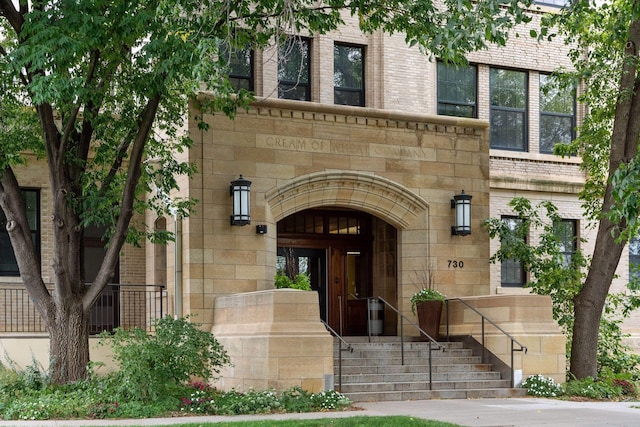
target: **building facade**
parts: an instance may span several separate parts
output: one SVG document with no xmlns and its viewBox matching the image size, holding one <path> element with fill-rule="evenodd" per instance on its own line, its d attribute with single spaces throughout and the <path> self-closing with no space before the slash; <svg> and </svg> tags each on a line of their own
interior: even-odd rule
<svg viewBox="0 0 640 427">
<path fill-rule="evenodd" d="M 572 92 L 555 89 L 551 72 L 570 65 L 563 42 L 538 43 L 527 37 L 512 37 L 507 46 L 469 54 L 469 65 L 458 67 L 439 62 L 406 45 L 402 35 L 362 34 L 354 18 L 345 17 L 346 25 L 332 33 L 311 38 L 294 36 L 288 44 L 261 51 L 234 52 L 230 75 L 237 86 L 253 91 L 257 100 L 233 119 L 201 112 L 200 103 L 212 95 L 204 92 L 192 105 L 188 128 L 195 145 L 183 155 L 200 171 L 193 179 L 181 182 L 180 195 L 198 199 L 197 211 L 188 218 L 144 218 L 145 222 L 176 233 L 176 244 L 125 249 L 120 263 L 119 284 L 154 284 L 166 286 L 165 313 L 190 316 L 214 332 L 230 352 L 234 366 L 224 371 L 218 384 L 225 388 L 284 388 L 296 384 L 315 391 L 331 386 L 333 371 L 333 339 L 320 320 L 344 337 L 369 334 L 370 299 L 384 299 L 383 320 L 374 334 L 399 335 L 400 323 L 391 306 L 411 318 L 410 297 L 422 287 L 431 286 L 449 296 L 473 305 L 528 347 L 528 353 L 517 355 L 516 368 L 524 375 L 543 373 L 563 382 L 565 369 L 565 340 L 551 316 L 550 299 L 533 295 L 523 287 L 527 277 L 517 264 L 489 264 L 490 255 L 498 248 L 481 225 L 488 216 L 514 220 L 508 203 L 514 196 L 554 201 L 568 225 L 567 247 L 584 238 L 580 248 L 589 254 L 596 233 L 584 222 L 577 194 L 585 181 L 578 157 L 560 158 L 552 154 L 553 144 L 570 141 L 583 113 Z M 240 178 L 250 182 L 249 215 L 236 225 L 229 217 L 234 213 L 230 184 Z M 451 306 L 449 331 L 458 335 L 477 333 L 480 321 L 455 301 Z M 280 269 L 309 274 L 313 292 L 274 289 L 274 277 Z M 456 217 L 451 200 L 463 192 L 471 198 L 470 234 L 453 234 Z M 21 173 L 25 189 L 33 189 L 43 207 L 48 196 L 43 174 L 31 166 Z M 51 242 L 45 212 L 34 210 L 45 272 Z M 505 343 L 494 337 L 489 346 L 499 356 L 509 358 Z M 629 331 L 640 336 L 640 322 L 634 318 L 628 322 Z M 620 263 L 620 277 L 626 277 L 629 261 L 625 255 Z M 158 310 L 149 301 L 149 295 L 141 305 L 148 314 Z M 18 277 L 3 276 L 2 285 L 19 285 Z M 196 115 L 208 124 L 207 131 L 198 126 Z M 517 30 L 526 35 L 530 29 L 524 26 Z M 533 11 L 534 25 L 541 15 Z M 113 315 L 123 316 L 122 306 Z M 614 287 L 625 286 L 621 278 Z"/>
</svg>

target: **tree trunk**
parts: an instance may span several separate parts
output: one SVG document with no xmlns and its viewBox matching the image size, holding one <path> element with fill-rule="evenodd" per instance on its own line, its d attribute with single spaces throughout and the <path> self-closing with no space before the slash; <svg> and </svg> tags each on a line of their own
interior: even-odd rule
<svg viewBox="0 0 640 427">
<path fill-rule="evenodd" d="M 617 101 L 610 147 L 608 178 L 602 204 L 602 211 L 591 266 L 583 288 L 574 300 L 574 326 L 570 362 L 570 373 L 578 379 L 589 377 L 597 378 L 597 349 L 599 328 L 605 302 L 623 250 L 626 242 L 617 242 L 620 232 L 626 228 L 626 222 L 624 218 L 613 224 L 607 216 L 614 202 L 611 178 L 621 165 L 629 163 L 638 153 L 638 141 L 640 133 L 640 83 L 637 78 L 637 71 L 636 67 L 640 44 L 640 20 L 634 19 L 630 25 L 628 39 L 625 48 L 625 56 L 619 86 L 619 96 Z"/>
<path fill-rule="evenodd" d="M 83 311 L 81 300 L 74 298 L 70 301 L 61 302 L 49 317 L 48 326 L 50 341 L 50 350 L 52 381 L 58 384 L 73 382 L 86 378 L 89 359 L 89 313 Z"/>
<path fill-rule="evenodd" d="M 580 379 L 588 377 L 597 378 L 598 374 L 598 335 L 600 328 L 600 321 L 609 289 L 615 273 L 617 262 L 611 266 L 592 268 L 582 290 L 576 297 L 574 303 L 574 323 L 571 347 L 570 372 L 576 378 Z M 609 259 L 619 260 L 624 245 L 615 243 L 611 237 L 605 244 Z M 592 266 L 603 258 L 594 256 Z"/>
</svg>

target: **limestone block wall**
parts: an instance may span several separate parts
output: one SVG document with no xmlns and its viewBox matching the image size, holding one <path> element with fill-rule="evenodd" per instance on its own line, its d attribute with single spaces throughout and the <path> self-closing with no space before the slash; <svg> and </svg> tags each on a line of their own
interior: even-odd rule
<svg viewBox="0 0 640 427">
<path fill-rule="evenodd" d="M 214 312 L 214 325 L 211 331 L 222 344 L 231 358 L 232 366 L 223 369 L 218 379 L 212 383 L 217 387 L 226 390 L 235 389 L 239 391 L 275 389 L 282 390 L 297 386 L 314 393 L 333 388 L 333 338 L 320 321 L 317 292 L 288 289 L 276 289 L 217 297 Z"/>
<path fill-rule="evenodd" d="M 195 144 L 189 155 L 201 173 L 191 182 L 189 192 L 202 194 L 196 213 L 183 221 L 183 250 L 184 310 L 197 315 L 196 321 L 213 326 L 212 313 L 216 296 L 273 288 L 276 261 L 277 221 L 304 209 L 316 207 L 345 207 L 369 212 L 398 229 L 398 303 L 403 312 L 410 312 L 409 297 L 425 284 L 419 279 L 431 268 L 440 290 L 452 296 L 488 294 L 489 290 L 488 235 L 481 231 L 481 221 L 489 215 L 487 124 L 477 120 L 273 99 L 258 99 L 248 111 L 239 111 L 234 120 L 218 115 L 205 114 L 204 118 L 210 126 L 208 131 L 200 130 L 193 121 L 190 128 Z M 240 175 L 251 181 L 251 226 L 230 226 L 231 209 L 229 183 Z M 453 216 L 450 200 L 463 189 L 472 196 L 472 235 L 451 236 Z M 267 234 L 256 235 L 255 224 L 267 225 Z"/>
<path fill-rule="evenodd" d="M 526 352 L 514 351 L 514 369 L 520 373 L 516 376 L 524 379 L 531 375 L 541 374 L 561 383 L 566 380 L 566 339 L 552 316 L 551 301 L 548 296 L 530 295 L 508 295 L 492 296 L 485 296 L 460 298 L 466 303 L 487 317 L 526 348 Z M 448 305 L 449 335 L 465 336 L 472 335 L 479 343 L 482 338 L 482 318 L 473 310 L 458 300 L 449 300 Z M 511 363 L 511 340 L 490 324 L 485 321 L 485 346 L 509 366 Z M 446 333 L 447 312 L 443 316 L 441 331 Z M 514 348 L 519 349 L 517 343 Z"/>
</svg>

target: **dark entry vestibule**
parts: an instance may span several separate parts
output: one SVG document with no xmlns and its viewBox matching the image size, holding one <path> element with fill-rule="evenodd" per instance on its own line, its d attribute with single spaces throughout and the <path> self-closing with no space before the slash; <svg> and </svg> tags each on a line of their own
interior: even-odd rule
<svg viewBox="0 0 640 427">
<path fill-rule="evenodd" d="M 292 277 L 299 273 L 306 273 L 311 281 L 312 290 L 319 292 L 320 316 L 329 326 L 343 335 L 352 335 L 383 334 L 383 327 L 369 332 L 370 323 L 368 322 L 370 299 L 379 296 L 384 283 L 376 278 L 374 271 L 375 260 L 394 258 L 396 250 L 395 243 L 392 248 L 387 244 L 386 250 L 394 254 L 384 256 L 374 243 L 380 228 L 393 230 L 395 237 L 395 229 L 370 214 L 354 210 L 337 209 L 312 209 L 299 212 L 284 219 L 278 223 L 278 247 L 277 270 L 285 272 Z M 392 318 L 388 324 L 396 324 Z"/>
</svg>

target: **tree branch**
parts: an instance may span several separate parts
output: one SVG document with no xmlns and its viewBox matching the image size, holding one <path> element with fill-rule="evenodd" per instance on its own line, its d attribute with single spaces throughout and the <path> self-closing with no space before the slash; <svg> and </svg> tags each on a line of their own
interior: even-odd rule
<svg viewBox="0 0 640 427">
<path fill-rule="evenodd" d="M 32 239 L 23 198 L 18 182 L 11 167 L 7 166 L 0 175 L 0 207 L 4 213 L 7 220 L 7 229 L 13 248 L 23 282 L 34 301 L 42 318 L 45 319 L 52 303 L 51 296 L 44 283 L 40 274 L 40 262 Z"/>
<path fill-rule="evenodd" d="M 0 0 L 0 15 L 4 16 L 7 20 L 18 36 L 20 35 L 24 21 L 24 15 L 26 12 L 27 6 L 21 3 L 19 12 L 16 8 L 13 1 L 9 0 Z"/>
<path fill-rule="evenodd" d="M 114 232 L 111 238 L 102 264 L 94 282 L 83 298 L 83 306 L 85 310 L 89 310 L 111 278 L 121 250 L 126 238 L 130 221 L 133 216 L 136 189 L 141 175 L 144 150 L 152 128 L 162 96 L 158 94 L 149 99 L 141 115 L 137 134 L 134 139 L 130 156 L 128 162 L 128 168 L 121 206 Z"/>
</svg>

